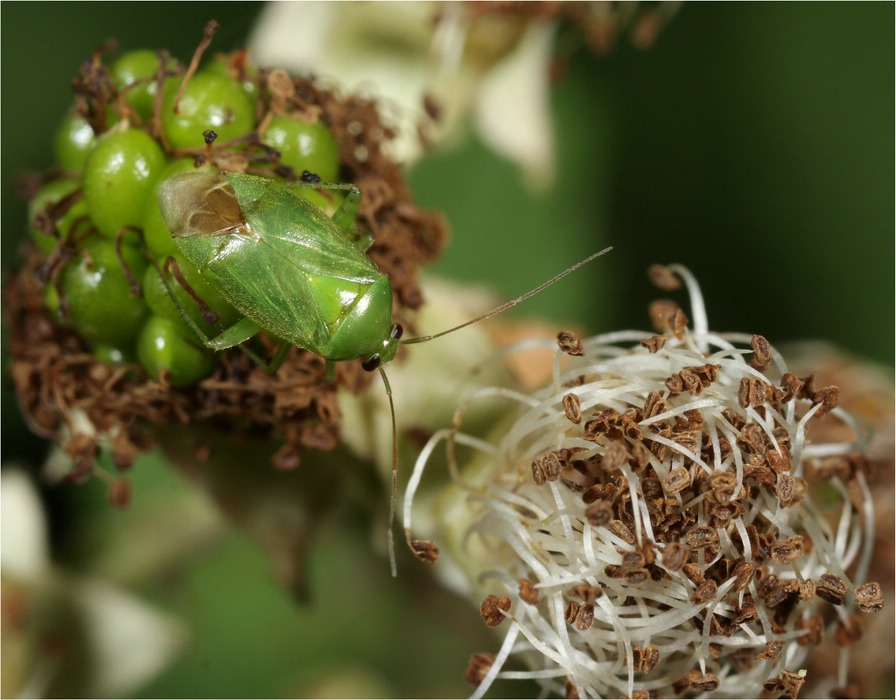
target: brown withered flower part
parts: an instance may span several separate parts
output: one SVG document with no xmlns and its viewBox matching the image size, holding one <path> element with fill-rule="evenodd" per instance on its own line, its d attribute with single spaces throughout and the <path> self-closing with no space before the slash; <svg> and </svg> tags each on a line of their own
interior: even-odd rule
<svg viewBox="0 0 896 700">
<path fill-rule="evenodd" d="M 762 335 L 711 333 L 696 280 L 680 265 L 653 271 L 664 288 L 674 287 L 667 277 L 676 274 L 690 293 L 691 307 L 687 314 L 674 302 L 651 307 L 664 343 L 651 332 L 619 332 L 560 344 L 561 361 L 552 385 L 540 391 L 487 456 L 491 470 L 472 499 L 471 526 L 462 533 L 476 560 L 463 562 L 471 577 L 488 572 L 489 586 L 500 580 L 514 608 L 499 660 L 510 650 L 551 693 L 589 697 L 710 695 L 758 697 L 771 693 L 795 696 L 807 679 L 804 671 L 817 644 L 836 637 L 842 654 L 858 641 L 865 618 L 887 604 L 880 585 L 867 580 L 872 542 L 869 527 L 873 521 L 867 463 L 860 458 L 866 437 L 848 413 L 835 405 L 836 391 L 790 373 L 780 353 Z M 819 419 L 838 426 L 836 438 L 812 442 L 805 437 Z M 851 680 L 847 665 L 828 664 L 845 672 L 834 681 L 845 688 Z M 599 599 L 577 593 L 586 590 L 601 591 Z"/>
</svg>

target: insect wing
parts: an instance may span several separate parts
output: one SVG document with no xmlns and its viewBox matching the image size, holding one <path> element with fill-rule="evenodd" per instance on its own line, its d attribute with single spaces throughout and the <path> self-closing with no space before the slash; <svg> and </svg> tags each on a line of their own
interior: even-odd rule
<svg viewBox="0 0 896 700">
<path fill-rule="evenodd" d="M 213 236 L 235 231 L 245 224 L 239 204 L 227 179 L 218 174 L 205 172 L 190 172 L 176 175 L 168 179 L 160 186 L 158 198 L 160 211 L 167 226 L 175 239 L 198 236 Z"/>
<path fill-rule="evenodd" d="M 230 175 L 245 218 L 256 234 L 277 249 L 306 274 L 368 285 L 374 283 L 381 275 L 355 240 L 333 222 L 331 218 L 299 194 L 294 187 L 268 181 L 260 194 L 257 188 L 259 177 L 241 175 Z"/>
<path fill-rule="evenodd" d="M 234 173 L 222 174 L 194 172 L 172 177 L 161 186 L 159 196 L 160 209 L 180 251 L 229 303 L 264 329 L 289 342 L 327 357 L 334 333 L 375 282 L 384 279 L 353 239 L 290 187 L 265 178 Z"/>
</svg>

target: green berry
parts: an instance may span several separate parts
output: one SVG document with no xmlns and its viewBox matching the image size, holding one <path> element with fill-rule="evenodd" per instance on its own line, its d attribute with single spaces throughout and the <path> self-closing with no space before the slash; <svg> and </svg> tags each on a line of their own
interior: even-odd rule
<svg viewBox="0 0 896 700">
<path fill-rule="evenodd" d="M 83 172 L 88 154 L 95 144 L 96 138 L 94 131 L 85 118 L 71 110 L 62 121 L 54 134 L 53 147 L 56 161 L 63 170 L 74 173 L 79 173 Z"/>
<path fill-rule="evenodd" d="M 218 334 L 237 320 L 240 315 L 202 277 L 181 255 L 176 254 L 169 256 L 174 259 L 190 287 L 219 319 L 215 324 L 207 323 L 198 304 L 177 281 L 170 269 L 165 278 L 183 308 L 194 322 L 210 337 Z M 147 305 L 153 313 L 174 323 L 182 336 L 188 339 L 196 339 L 196 334 L 183 318 L 180 312 L 171 299 L 159 272 L 154 266 L 148 266 L 143 281 L 144 295 Z"/>
<path fill-rule="evenodd" d="M 96 358 L 108 364 L 115 365 L 127 364 L 134 361 L 135 357 L 133 352 L 130 348 L 124 349 L 108 345 L 96 345 L 93 349 L 93 353 Z"/>
<path fill-rule="evenodd" d="M 190 81 L 179 103 L 178 113 L 174 113 L 174 103 L 180 88 L 180 81 L 175 81 L 165 86 L 162 119 L 162 125 L 169 143 L 174 149 L 201 148 L 205 144 L 204 131 L 213 130 L 221 143 L 251 132 L 255 122 L 255 106 L 239 82 L 230 78 L 206 72 L 198 72 Z"/>
<path fill-rule="evenodd" d="M 159 67 L 159 57 L 156 51 L 146 49 L 131 51 L 124 54 L 115 61 L 111 68 L 111 72 L 117 87 L 121 90 L 141 80 L 154 77 Z M 137 112 L 143 120 L 147 121 L 151 118 L 158 84 L 155 80 L 148 80 L 126 91 L 125 96 L 128 102 Z M 173 59 L 169 59 L 168 66 L 173 67 L 177 62 Z M 176 80 L 171 82 L 180 82 Z"/>
<path fill-rule="evenodd" d="M 59 311 L 60 305 L 58 293 L 54 285 L 50 284 L 45 288 L 44 297 L 44 305 L 47 310 L 55 321 L 61 321 Z"/>
<path fill-rule="evenodd" d="M 55 235 L 49 234 L 37 224 L 38 215 L 52 205 L 57 203 L 81 188 L 82 182 L 77 179 L 64 178 L 46 182 L 29 203 L 28 214 L 32 238 L 39 250 L 47 256 L 57 247 L 59 239 Z M 63 213 L 54 220 L 55 227 L 59 237 L 63 238 L 71 234 L 73 239 L 90 230 L 92 226 L 87 215 L 87 204 L 82 196 Z"/>
<path fill-rule="evenodd" d="M 161 259 L 170 254 L 176 253 L 177 249 L 171 233 L 163 219 L 157 202 L 158 189 L 164 181 L 174 175 L 195 170 L 206 171 L 212 170 L 211 166 L 203 166 L 197 169 L 192 158 L 182 158 L 171 162 L 162 170 L 152 189 L 151 193 L 147 198 L 142 223 L 145 242 L 147 247 L 154 256 Z"/>
<path fill-rule="evenodd" d="M 93 237 L 80 247 L 80 255 L 67 263 L 62 274 L 61 286 L 69 311 L 68 320 L 78 333 L 94 345 L 110 345 L 122 348 L 132 344 L 148 312 L 144 299 L 132 296 L 133 288 L 117 255 L 115 242 L 99 237 Z M 133 246 L 126 243 L 121 246 L 122 256 L 135 280 L 140 281 L 145 274 L 146 262 L 142 253 Z"/>
<path fill-rule="evenodd" d="M 123 226 L 141 226 L 143 219 L 146 200 L 167 160 L 160 146 L 147 132 L 137 129 L 112 130 L 99 138 L 95 147 L 88 156 L 84 177 L 85 196 L 92 220 L 102 234 L 113 238 Z"/>
<path fill-rule="evenodd" d="M 217 54 L 209 64 L 203 69 L 208 73 L 225 77 L 236 80 L 240 80 L 236 70 L 232 69 L 231 64 L 231 54 Z M 258 69 L 254 66 L 250 65 L 246 65 L 245 71 L 246 79 L 241 81 L 242 88 L 254 104 L 257 99 L 258 93 L 258 83 L 251 79 L 258 75 Z"/>
<path fill-rule="evenodd" d="M 184 338 L 179 334 L 177 325 L 169 320 L 153 315 L 147 321 L 140 333 L 137 342 L 137 355 L 146 372 L 155 379 L 159 379 L 163 371 L 167 371 L 170 384 L 177 387 L 191 384 L 208 375 L 213 371 L 215 364 L 213 353 L 202 347 L 198 343 Z"/>
<path fill-rule="evenodd" d="M 292 167 L 298 175 L 306 170 L 317 175 L 325 182 L 337 182 L 339 178 L 340 162 L 338 144 L 328 127 L 321 121 L 311 123 L 286 117 L 279 116 L 272 119 L 262 136 L 263 142 L 280 151 L 282 164 Z"/>
</svg>

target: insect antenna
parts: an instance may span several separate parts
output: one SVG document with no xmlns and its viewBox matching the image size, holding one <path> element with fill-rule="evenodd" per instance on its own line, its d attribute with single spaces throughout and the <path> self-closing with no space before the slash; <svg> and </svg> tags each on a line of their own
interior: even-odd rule
<svg viewBox="0 0 896 700">
<path fill-rule="evenodd" d="M 378 366 L 384 385 L 389 402 L 392 434 L 391 489 L 387 534 L 387 542 L 391 573 L 393 577 L 397 577 L 397 565 L 394 540 L 394 523 L 397 505 L 398 489 L 398 467 L 397 428 L 393 397 L 390 383 L 383 368 Z M 436 561 L 439 555 L 438 547 L 432 542 L 427 540 L 415 540 L 410 537 L 410 532 L 406 529 L 406 539 L 408 546 L 417 558 L 431 563 Z"/>
<path fill-rule="evenodd" d="M 393 577 L 397 577 L 397 566 L 394 542 L 394 522 L 397 502 L 398 474 L 397 428 L 393 397 L 391 387 L 384 369 L 380 365 L 379 372 L 384 384 L 389 403 L 391 420 L 392 438 L 391 489 L 389 513 L 387 531 L 387 542 L 391 573 Z"/>
<path fill-rule="evenodd" d="M 588 263 L 612 250 L 611 246 L 593 254 L 568 268 L 524 294 L 505 303 L 481 315 L 453 327 L 434 334 L 401 340 L 400 344 L 412 344 L 424 342 L 440 337 L 498 314 L 533 296 Z"/>
</svg>

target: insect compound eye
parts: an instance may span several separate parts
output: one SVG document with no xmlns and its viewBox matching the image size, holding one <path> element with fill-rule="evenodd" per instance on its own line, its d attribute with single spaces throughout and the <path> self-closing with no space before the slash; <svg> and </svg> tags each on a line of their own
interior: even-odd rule
<svg viewBox="0 0 896 700">
<path fill-rule="evenodd" d="M 369 358 L 362 363 L 362 368 L 366 371 L 374 371 L 380 366 L 381 362 L 381 358 L 379 354 L 374 354 Z"/>
<path fill-rule="evenodd" d="M 397 340 L 401 338 L 403 334 L 403 327 L 399 324 L 395 324 L 392 329 L 390 334 L 391 338 Z"/>
</svg>

